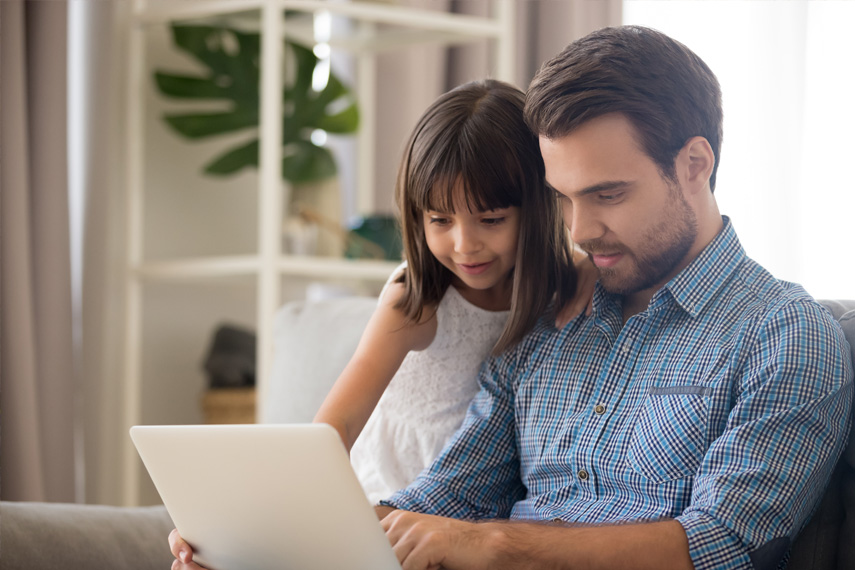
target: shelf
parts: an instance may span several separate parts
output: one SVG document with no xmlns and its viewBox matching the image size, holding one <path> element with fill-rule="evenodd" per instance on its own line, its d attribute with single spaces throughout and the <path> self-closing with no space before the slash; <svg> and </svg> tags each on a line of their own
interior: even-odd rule
<svg viewBox="0 0 855 570">
<path fill-rule="evenodd" d="M 143 6 L 137 5 L 133 14 L 133 18 L 137 23 L 146 24 L 161 23 L 176 20 L 189 20 L 198 19 L 249 12 L 262 9 L 267 2 L 266 0 L 204 0 L 182 1 L 171 0 L 167 2 L 150 2 Z"/>
<path fill-rule="evenodd" d="M 483 39 L 479 36 L 474 36 L 469 33 L 446 31 L 402 29 L 374 30 L 370 33 L 362 33 L 361 29 L 350 33 L 340 34 L 328 42 L 331 49 L 354 55 L 370 55 L 403 48 L 409 46 L 440 45 L 455 45 L 469 43 Z M 313 45 L 315 41 L 311 26 L 300 22 L 294 23 L 295 18 L 288 18 L 285 23 L 285 35 L 291 39 L 304 45 Z"/>
<path fill-rule="evenodd" d="M 385 282 L 401 261 L 361 260 L 315 257 L 291 256 L 281 256 L 277 267 L 282 274 L 332 278 L 369 280 Z"/>
<path fill-rule="evenodd" d="M 371 2 L 331 2 L 327 0 L 278 0 L 279 8 L 309 12 L 323 11 L 367 22 L 404 26 L 437 32 L 453 33 L 468 37 L 497 38 L 506 30 L 494 19 Z M 138 8 L 134 13 L 135 20 L 140 24 L 161 23 L 176 20 L 189 20 L 244 13 L 262 9 L 273 0 L 201 0 L 183 1 L 174 0 Z"/>
<path fill-rule="evenodd" d="M 471 16 L 431 10 L 413 8 L 373 2 L 339 2 L 333 3 L 323 0 L 281 0 L 282 7 L 286 9 L 297 9 L 303 11 L 325 11 L 338 15 L 351 17 L 363 21 L 386 24 L 408 26 L 420 29 L 442 32 L 456 32 L 471 36 L 492 37 L 499 37 L 505 29 L 494 19 Z"/>
<path fill-rule="evenodd" d="M 231 286 L 230 280 L 240 280 L 240 285 L 255 284 L 256 373 L 256 401 L 265 402 L 268 376 L 273 358 L 273 319 L 287 294 L 304 285 L 299 278 L 330 282 L 359 282 L 382 285 L 401 262 L 288 255 L 283 253 L 282 228 L 283 196 L 280 170 L 283 108 L 282 91 L 285 80 L 283 37 L 315 45 L 314 19 L 317 14 L 324 13 L 350 20 L 327 39 L 330 48 L 353 55 L 356 81 L 354 89 L 360 98 L 363 123 L 358 134 L 358 165 L 374 165 L 377 86 L 377 54 L 406 46 L 462 44 L 486 39 L 496 68 L 490 75 L 512 83 L 516 58 L 514 51 L 515 0 L 490 0 L 491 17 L 478 17 L 399 5 L 395 1 L 273 0 L 134 0 L 128 15 L 126 184 L 127 226 L 126 246 L 123 415 L 127 426 L 145 423 L 143 365 L 160 359 L 144 354 L 145 288 L 157 289 L 157 284 L 211 284 Z M 146 132 L 150 69 L 146 67 L 147 33 L 164 33 L 156 27 L 176 21 L 222 24 L 260 34 L 261 52 L 258 185 L 257 248 L 245 254 L 145 259 Z M 137 454 L 128 444 L 123 453 L 123 491 L 126 505 L 139 504 L 142 480 Z M 368 167 L 357 169 L 357 212 L 364 214 L 374 212 L 373 195 L 376 184 Z M 169 413 L 181 418 L 185 409 L 181 405 L 170 407 Z M 184 323 L 184 329 L 197 325 Z"/>
<path fill-rule="evenodd" d="M 134 271 L 139 277 L 149 280 L 189 280 L 216 277 L 257 276 L 261 270 L 262 262 L 260 256 L 251 254 L 239 256 L 214 256 L 142 263 Z M 281 255 L 276 265 L 277 270 L 280 274 L 306 277 L 367 280 L 384 282 L 401 261 L 370 260 L 288 255 Z"/>
</svg>

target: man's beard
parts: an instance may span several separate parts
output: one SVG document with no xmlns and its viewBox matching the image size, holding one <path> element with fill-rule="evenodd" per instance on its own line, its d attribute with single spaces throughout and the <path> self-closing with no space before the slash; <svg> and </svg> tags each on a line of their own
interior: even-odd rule
<svg viewBox="0 0 855 570">
<path fill-rule="evenodd" d="M 644 249 L 640 251 L 632 251 L 619 243 L 609 243 L 599 240 L 592 240 L 578 245 L 588 253 L 600 253 L 619 252 L 624 254 L 623 267 L 617 268 L 598 268 L 600 284 L 608 291 L 615 294 L 628 295 L 650 288 L 662 282 L 687 255 L 697 237 L 697 219 L 682 194 L 680 187 L 673 183 L 669 183 L 669 204 L 658 221 L 644 235 L 643 241 L 638 247 Z M 626 261 L 633 264 L 628 268 Z"/>
</svg>

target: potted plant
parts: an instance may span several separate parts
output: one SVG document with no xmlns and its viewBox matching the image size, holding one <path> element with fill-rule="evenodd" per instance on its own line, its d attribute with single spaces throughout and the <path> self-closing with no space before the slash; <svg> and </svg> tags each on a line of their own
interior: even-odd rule
<svg viewBox="0 0 855 570">
<path fill-rule="evenodd" d="M 187 100 L 227 102 L 229 108 L 222 111 L 166 113 L 163 118 L 174 131 L 191 141 L 244 130 L 249 134 L 248 140 L 219 154 L 203 167 L 204 173 L 215 176 L 228 176 L 245 168 L 258 166 L 259 146 L 258 132 L 260 90 L 261 40 L 259 33 L 221 25 L 201 25 L 173 23 L 170 29 L 176 47 L 191 56 L 205 68 L 201 73 L 193 74 L 156 71 L 154 77 L 159 91 L 165 96 Z M 331 71 L 325 86 L 316 92 L 313 88 L 312 77 L 319 59 L 311 49 L 291 40 L 284 39 L 287 61 L 290 65 L 283 88 L 282 177 L 298 193 L 301 188 L 329 179 L 336 174 L 336 163 L 328 148 L 312 143 L 312 133 L 317 130 L 338 134 L 355 133 L 359 123 L 358 107 L 351 90 Z"/>
</svg>

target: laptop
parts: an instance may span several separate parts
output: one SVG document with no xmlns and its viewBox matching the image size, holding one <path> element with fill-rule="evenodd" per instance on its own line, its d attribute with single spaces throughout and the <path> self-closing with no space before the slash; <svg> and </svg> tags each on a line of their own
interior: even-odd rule
<svg viewBox="0 0 855 570">
<path fill-rule="evenodd" d="M 348 455 L 335 429 L 325 424 L 265 424 L 256 425 L 134 426 L 130 431 L 131 438 L 177 530 L 194 549 L 194 561 L 213 570 L 267 570 L 280 569 L 313 570 L 349 569 L 400 570 L 400 565 L 349 462 Z"/>
</svg>

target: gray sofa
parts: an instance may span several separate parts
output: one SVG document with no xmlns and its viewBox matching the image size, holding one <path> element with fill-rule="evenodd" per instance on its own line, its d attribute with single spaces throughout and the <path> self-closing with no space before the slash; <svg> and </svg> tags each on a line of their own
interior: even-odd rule
<svg viewBox="0 0 855 570">
<path fill-rule="evenodd" d="M 83 505 L 2 502 L 0 506 L 0 570 L 44 570 L 58 568 L 66 570 L 166 570 L 172 562 L 165 540 L 173 525 L 163 507 L 129 508 Z M 294 303 L 284 306 L 277 316 L 275 333 L 276 351 L 268 401 L 261 412 L 263 422 L 309 422 L 332 383 L 349 358 L 376 303 L 375 299 L 351 298 L 312 303 Z M 854 432 L 821 505 L 794 545 L 788 569 L 793 570 L 855 570 L 855 436 Z M 829 301 L 824 303 L 844 327 L 855 359 L 855 301 Z"/>
</svg>

